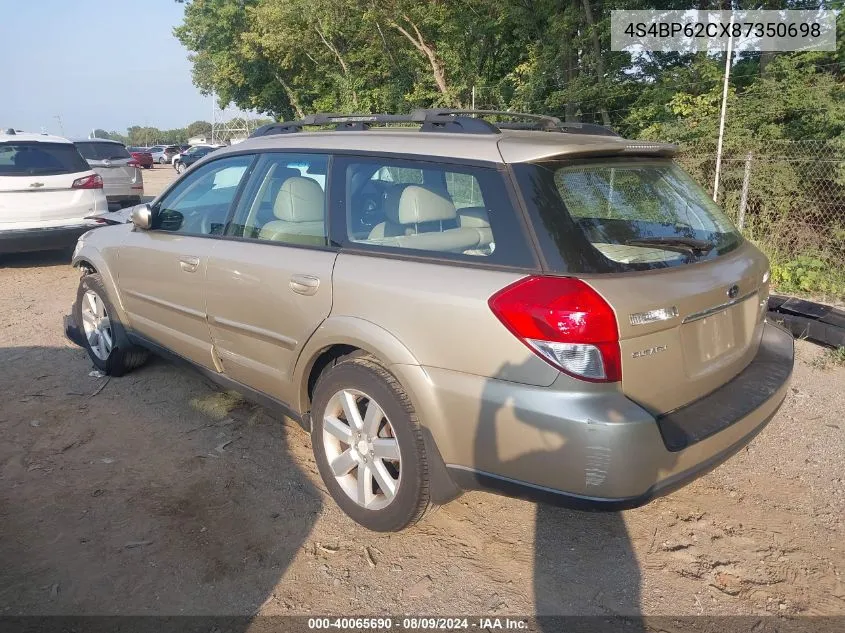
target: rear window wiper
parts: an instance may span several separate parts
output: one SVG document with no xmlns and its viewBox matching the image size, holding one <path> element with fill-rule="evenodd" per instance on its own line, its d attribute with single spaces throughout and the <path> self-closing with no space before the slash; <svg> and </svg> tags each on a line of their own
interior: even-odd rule
<svg viewBox="0 0 845 633">
<path fill-rule="evenodd" d="M 674 237 L 646 237 L 627 240 L 624 244 L 634 246 L 651 246 L 673 251 L 678 252 L 687 253 L 691 255 L 705 255 L 714 249 L 715 245 L 711 242 L 692 238 Z"/>
</svg>

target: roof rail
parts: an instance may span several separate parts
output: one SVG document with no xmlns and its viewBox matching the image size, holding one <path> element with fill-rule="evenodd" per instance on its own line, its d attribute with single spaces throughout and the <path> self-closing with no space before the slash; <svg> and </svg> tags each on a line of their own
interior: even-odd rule
<svg viewBox="0 0 845 633">
<path fill-rule="evenodd" d="M 354 114 L 320 113 L 307 116 L 299 120 L 267 124 L 258 128 L 251 133 L 250 137 L 302 132 L 305 126 L 319 127 L 334 126 L 335 131 L 362 131 L 370 129 L 374 125 L 386 125 L 406 123 L 419 123 L 421 132 L 446 132 L 470 134 L 497 134 L 504 129 L 518 129 L 619 136 L 609 128 L 593 124 L 564 122 L 553 116 L 516 112 L 489 110 L 439 109 L 417 109 L 408 114 Z M 492 123 L 482 117 L 506 117 L 511 120 Z M 512 119 L 525 119 L 520 121 Z"/>
</svg>

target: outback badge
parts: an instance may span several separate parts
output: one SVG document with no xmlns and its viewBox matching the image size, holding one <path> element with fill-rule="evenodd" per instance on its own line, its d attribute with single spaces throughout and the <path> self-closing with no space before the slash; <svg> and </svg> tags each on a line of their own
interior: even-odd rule
<svg viewBox="0 0 845 633">
<path fill-rule="evenodd" d="M 631 357 L 635 359 L 654 355 L 658 353 L 663 352 L 667 350 L 667 345 L 660 345 L 633 352 Z"/>
</svg>

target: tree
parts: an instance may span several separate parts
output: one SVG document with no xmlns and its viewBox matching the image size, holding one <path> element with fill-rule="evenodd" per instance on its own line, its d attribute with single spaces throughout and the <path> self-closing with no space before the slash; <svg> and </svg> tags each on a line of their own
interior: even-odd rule
<svg viewBox="0 0 845 633">
<path fill-rule="evenodd" d="M 190 138 L 200 136 L 210 136 L 212 129 L 212 124 L 206 121 L 199 120 L 191 123 L 185 128 L 185 137 Z"/>
</svg>

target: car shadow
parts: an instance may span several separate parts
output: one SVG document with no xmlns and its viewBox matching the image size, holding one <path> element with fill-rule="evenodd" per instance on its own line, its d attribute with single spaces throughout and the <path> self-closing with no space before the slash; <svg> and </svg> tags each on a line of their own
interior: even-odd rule
<svg viewBox="0 0 845 633">
<path fill-rule="evenodd" d="M 548 616 L 600 616 L 613 618 L 627 631 L 645 631 L 641 609 L 641 577 L 639 565 L 621 512 L 591 512 L 538 503 L 536 507 L 533 577 L 535 615 L 542 616 L 537 625 L 541 631 L 559 631 L 567 628 L 566 621 Z M 524 392 L 514 391 L 502 399 L 502 382 L 521 374 L 521 366 L 506 363 L 485 385 L 474 444 L 476 469 L 496 474 L 521 473 L 575 463 L 587 481 L 596 476 L 596 469 L 610 470 L 614 458 L 610 447 L 604 446 L 599 438 L 591 449 L 601 458 L 597 461 L 584 454 L 583 443 L 567 436 L 565 430 L 556 426 L 554 417 L 538 415 Z M 514 425 L 522 425 L 524 433 L 540 437 L 543 448 L 507 458 L 501 456 L 513 452 Z M 651 480 L 657 482 L 658 476 L 656 468 Z"/>
<path fill-rule="evenodd" d="M 60 265 L 69 265 L 71 259 L 73 248 L 73 244 L 65 248 L 46 251 L 44 251 L 0 254 L 0 267 L 11 268 L 31 268 L 46 267 Z"/>
<path fill-rule="evenodd" d="M 281 421 L 234 395 L 212 389 L 197 373 L 157 360 L 122 378 L 93 377 L 87 353 L 75 347 L 0 347 L 0 381 L 9 397 L 0 414 L 0 603 L 4 615 L 178 615 L 237 616 L 227 621 L 225 631 L 247 631 L 252 617 L 269 601 L 284 610 L 284 593 L 275 593 L 291 562 L 305 544 L 324 505 L 320 494 L 289 452 L 289 436 L 302 434 L 291 421 Z"/>
</svg>

